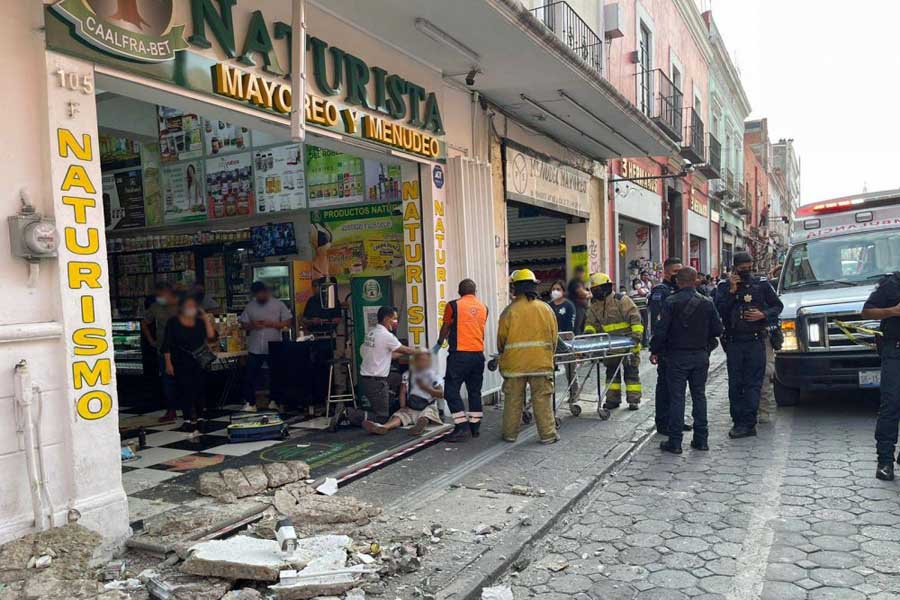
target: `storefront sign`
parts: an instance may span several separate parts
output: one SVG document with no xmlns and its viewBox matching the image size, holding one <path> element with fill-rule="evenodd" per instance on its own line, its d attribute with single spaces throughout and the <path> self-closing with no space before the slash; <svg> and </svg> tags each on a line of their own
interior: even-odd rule
<svg viewBox="0 0 900 600">
<path fill-rule="evenodd" d="M 52 175 L 58 204 L 56 208 L 57 223 L 63 234 L 64 244 L 60 251 L 61 277 L 79 306 L 77 323 L 66 322 L 72 383 L 75 394 L 75 412 L 84 420 L 101 419 L 111 412 L 113 402 L 110 391 L 112 380 L 111 338 L 109 330 L 98 326 L 99 311 L 108 309 L 108 280 L 105 272 L 106 256 L 101 247 L 103 216 L 99 195 L 101 181 L 91 173 L 99 174 L 99 157 L 95 157 L 96 142 L 89 133 L 59 127 L 53 139 L 55 161 Z"/>
<path fill-rule="evenodd" d="M 654 193 L 658 193 L 658 180 L 654 179 L 641 179 L 639 178 L 653 177 L 656 175 L 630 159 L 623 159 L 620 161 L 621 173 L 621 177 L 627 179 L 638 179 L 632 183 Z"/>
<path fill-rule="evenodd" d="M 446 236 L 445 217 L 445 203 L 443 197 L 435 195 L 433 201 L 433 230 L 435 269 L 435 280 L 437 284 L 438 326 L 442 326 L 442 320 L 447 301 L 447 251 L 445 245 Z"/>
<path fill-rule="evenodd" d="M 169 61 L 174 58 L 176 52 L 189 47 L 183 37 L 184 25 L 170 27 L 173 14 L 173 0 L 120 0 L 116 3 L 106 0 L 63 0 L 51 7 L 55 12 L 72 24 L 75 36 L 100 50 L 128 60 L 153 63 Z"/>
<path fill-rule="evenodd" d="M 407 320 L 407 328 L 412 346 L 421 346 L 427 343 L 426 336 L 425 292 L 424 279 L 424 252 L 419 181 L 403 182 L 403 196 L 402 203 L 403 209 L 404 253 L 406 277 Z"/>
<path fill-rule="evenodd" d="M 272 7 L 271 12 L 284 20 L 270 19 L 265 13 L 240 6 L 253 4 L 248 0 L 179 0 L 61 0 L 48 9 L 53 18 L 47 18 L 47 41 L 48 47 L 207 94 L 219 95 L 286 118 L 291 112 L 290 66 L 292 33 L 287 12 Z M 363 59 L 312 35 L 306 42 L 310 81 L 319 94 L 308 93 L 303 101 L 308 124 L 366 139 L 432 160 L 444 159 L 443 121 L 436 93 L 381 66 L 369 65 Z M 183 37 L 188 22 L 191 35 Z"/>
<path fill-rule="evenodd" d="M 506 192 L 508 198 L 514 200 L 588 219 L 590 213 L 588 190 L 591 176 L 587 173 L 566 166 L 548 157 L 542 157 L 506 142 L 505 151 Z"/>
</svg>

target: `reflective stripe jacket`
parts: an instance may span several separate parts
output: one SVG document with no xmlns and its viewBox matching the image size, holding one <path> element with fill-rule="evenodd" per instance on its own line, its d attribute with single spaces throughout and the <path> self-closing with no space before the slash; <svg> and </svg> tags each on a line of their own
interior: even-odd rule
<svg viewBox="0 0 900 600">
<path fill-rule="evenodd" d="M 522 295 L 515 300 L 501 313 L 498 326 L 498 349 L 501 353 L 499 361 L 499 371 L 504 378 L 524 377 L 539 375 L 552 375 L 554 370 L 553 356 L 556 348 L 558 332 L 557 321 L 552 309 L 540 299 L 529 301 Z"/>
<path fill-rule="evenodd" d="M 586 320 L 586 325 L 593 326 L 597 332 L 602 332 L 618 336 L 629 336 L 638 344 L 636 351 L 640 352 L 640 343 L 642 339 L 644 330 L 639 310 L 632 300 L 626 294 L 612 294 L 603 299 L 594 299 L 588 309 Z"/>
</svg>

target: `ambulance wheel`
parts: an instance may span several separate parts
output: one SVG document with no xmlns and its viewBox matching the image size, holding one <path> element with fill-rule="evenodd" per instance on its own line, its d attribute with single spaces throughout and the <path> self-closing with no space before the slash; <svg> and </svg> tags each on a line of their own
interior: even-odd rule
<svg viewBox="0 0 900 600">
<path fill-rule="evenodd" d="M 570 408 L 570 412 L 572 416 L 577 417 L 582 413 L 582 409 L 580 405 L 576 404 L 572 404 L 568 407 Z"/>
<path fill-rule="evenodd" d="M 528 411 L 523 411 L 522 416 L 522 420 L 523 424 L 528 425 L 532 423 L 533 419 L 533 415 Z"/>
<path fill-rule="evenodd" d="M 602 406 L 598 408 L 598 415 L 600 419 L 605 421 L 609 419 L 611 415 L 611 413 L 609 409 L 602 408 Z"/>
</svg>

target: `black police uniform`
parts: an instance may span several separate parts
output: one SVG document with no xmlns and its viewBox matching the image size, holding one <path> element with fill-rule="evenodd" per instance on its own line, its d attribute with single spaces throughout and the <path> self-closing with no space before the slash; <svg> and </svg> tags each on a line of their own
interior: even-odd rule
<svg viewBox="0 0 900 600">
<path fill-rule="evenodd" d="M 882 333 L 881 356 L 881 373 L 880 388 L 881 400 L 875 430 L 876 449 L 879 464 L 893 463 L 895 449 L 898 439 L 898 426 L 900 426 L 900 317 L 891 317 L 881 321 L 880 329 Z M 881 279 L 865 303 L 864 308 L 890 308 L 900 304 L 900 273 L 895 273 Z"/>
<path fill-rule="evenodd" d="M 666 379 L 666 365 L 664 357 L 660 357 L 657 367 L 657 381 L 655 391 L 655 415 L 656 427 L 658 431 L 665 431 L 668 427 L 669 394 Z M 651 336 L 655 333 L 662 311 L 663 304 L 668 297 L 675 292 L 675 287 L 670 281 L 663 281 L 652 288 L 648 305 L 650 329 Z"/>
<path fill-rule="evenodd" d="M 768 320 L 777 319 L 784 306 L 769 282 L 753 277 L 739 283 L 735 294 L 730 293 L 730 281 L 721 282 L 716 292 L 716 305 L 724 326 L 724 344 L 726 352 L 729 383 L 729 398 L 730 410 L 735 432 L 743 434 L 755 434 L 761 389 L 764 377 L 766 361 L 765 338 L 768 334 Z M 765 317 L 755 322 L 742 319 L 744 312 L 754 308 L 764 313 Z"/>
<path fill-rule="evenodd" d="M 692 446 L 705 448 L 708 440 L 707 404 L 705 390 L 709 366 L 709 353 L 715 346 L 715 341 L 724 331 L 717 311 L 711 300 L 692 288 L 685 288 L 669 296 L 664 302 L 660 319 L 654 330 L 650 348 L 652 354 L 665 359 L 667 365 L 665 370 L 670 403 L 665 433 L 669 436 L 669 446 L 680 449 L 683 436 L 682 427 L 685 411 L 685 384 L 690 386 L 694 430 Z"/>
</svg>

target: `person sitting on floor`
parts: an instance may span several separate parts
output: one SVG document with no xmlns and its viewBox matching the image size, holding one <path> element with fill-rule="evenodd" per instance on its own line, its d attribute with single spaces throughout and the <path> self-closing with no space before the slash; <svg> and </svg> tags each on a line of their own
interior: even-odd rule
<svg viewBox="0 0 900 600">
<path fill-rule="evenodd" d="M 441 416 L 437 406 L 437 400 L 443 398 L 443 391 L 441 382 L 432 366 L 431 354 L 423 352 L 415 355 L 410 369 L 404 373 L 399 397 L 400 409 L 394 413 L 383 426 L 368 419 L 363 422 L 363 427 L 371 433 L 382 435 L 395 428 L 413 425 L 409 432 L 413 436 L 421 435 L 429 423 L 442 424 Z"/>
</svg>

